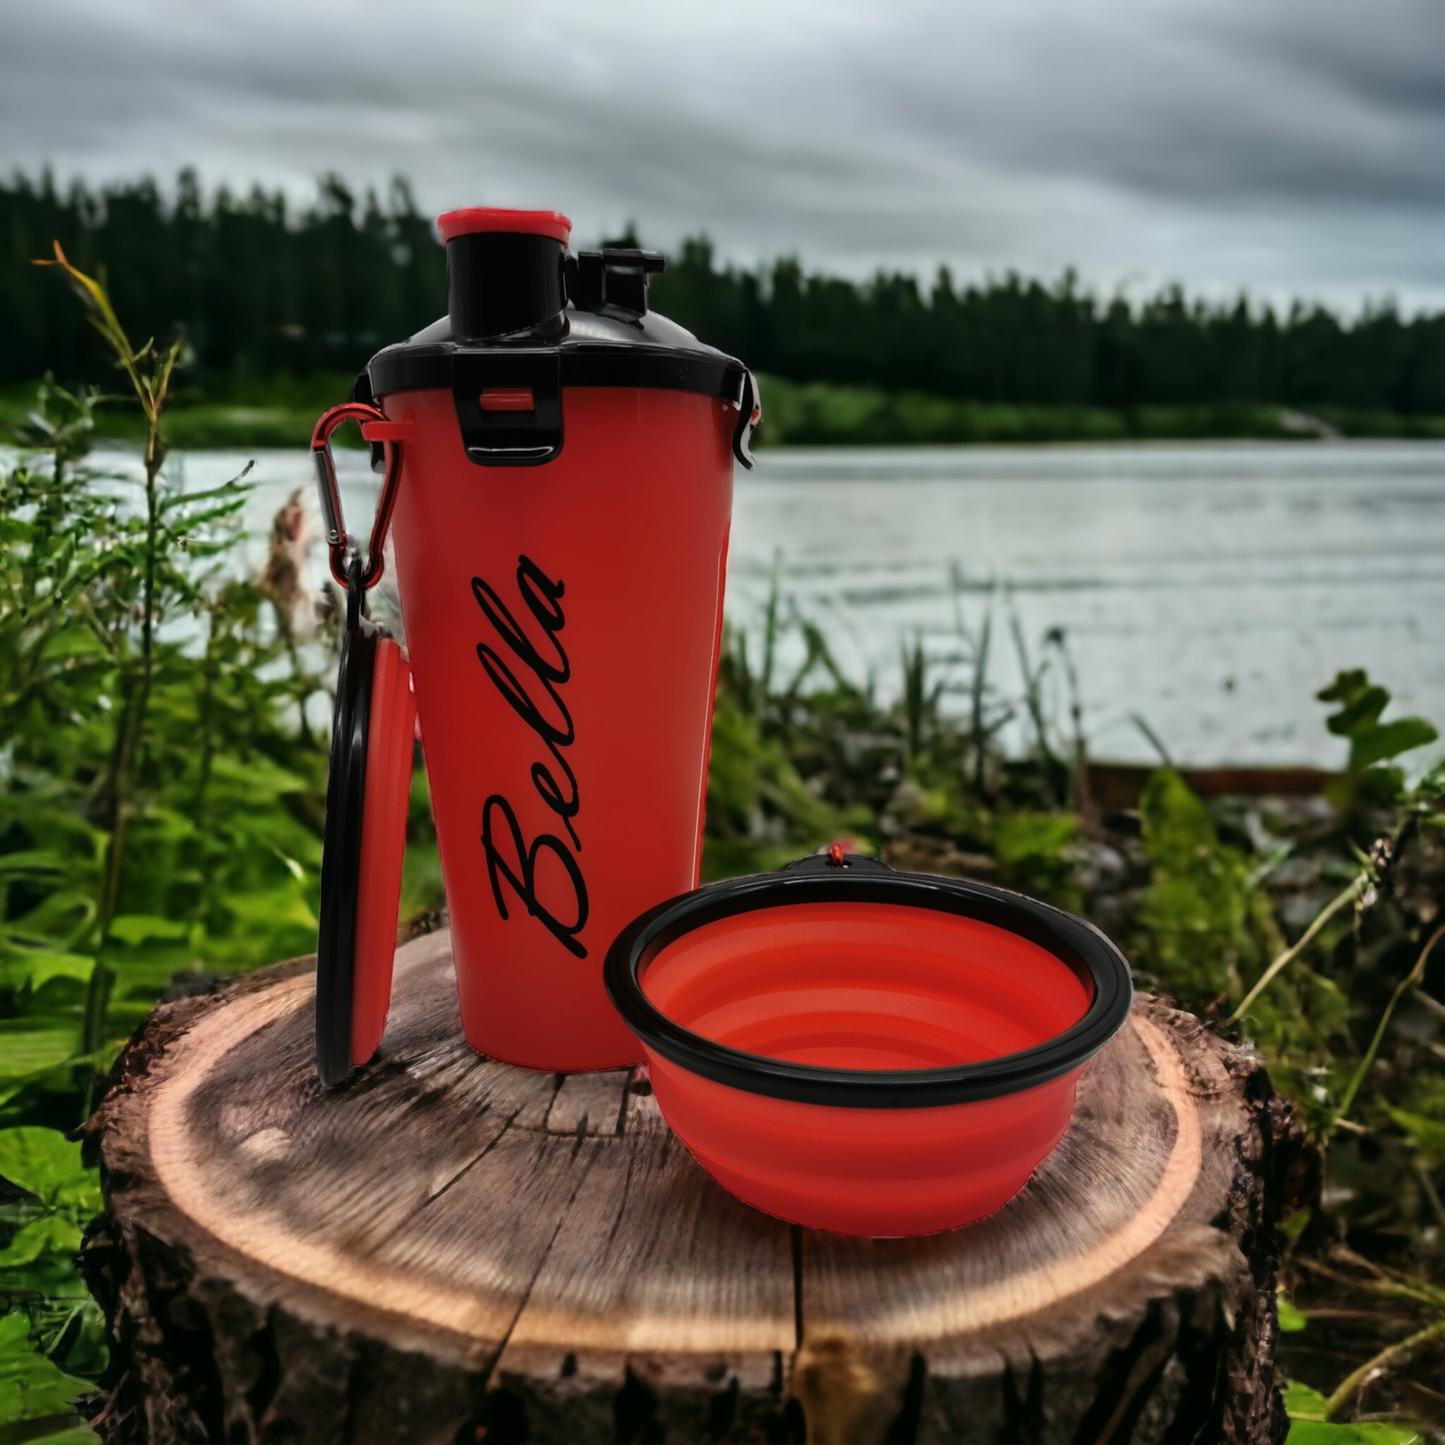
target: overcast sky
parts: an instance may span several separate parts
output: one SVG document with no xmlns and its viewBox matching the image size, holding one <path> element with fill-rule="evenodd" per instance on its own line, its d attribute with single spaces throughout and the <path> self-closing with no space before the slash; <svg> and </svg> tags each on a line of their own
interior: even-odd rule
<svg viewBox="0 0 1445 1445">
<path fill-rule="evenodd" d="M 328 168 L 363 186 L 404 173 L 429 211 L 480 203 L 561 209 L 588 241 L 635 218 L 646 242 L 664 247 L 702 229 L 740 263 L 795 252 L 808 266 L 863 274 L 882 263 L 930 274 L 943 261 L 966 279 L 1012 268 L 1052 276 L 1071 263 L 1098 289 L 1138 292 L 1175 279 L 1195 290 L 1320 298 L 1347 307 L 1391 294 L 1408 307 L 1445 305 L 1445 5 L 1438 0 L 949 0 L 669 0 L 409 0 L 385 5 L 366 0 L 0 0 L 0 165 L 105 181 L 196 166 L 207 184 L 263 182 L 305 200 Z"/>
</svg>

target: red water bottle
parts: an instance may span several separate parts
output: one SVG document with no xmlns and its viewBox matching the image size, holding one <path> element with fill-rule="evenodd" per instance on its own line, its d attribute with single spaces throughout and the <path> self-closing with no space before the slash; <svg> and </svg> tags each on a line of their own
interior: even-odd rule
<svg viewBox="0 0 1445 1445">
<path fill-rule="evenodd" d="M 748 369 L 647 309 L 648 279 L 664 266 L 658 254 L 622 249 L 567 256 L 570 222 L 555 213 L 472 209 L 441 216 L 449 273 L 449 316 L 371 359 L 354 400 L 375 407 L 365 431 L 384 455 L 399 593 L 439 842 L 466 1038 L 478 1051 L 507 1062 L 553 1071 L 602 1069 L 640 1061 L 641 1047 L 606 998 L 601 967 L 612 938 L 638 913 L 698 882 L 710 719 L 719 648 L 734 459 L 751 466 L 748 441 L 761 412 Z M 374 1049 L 390 983 L 390 957 L 341 959 L 347 978 L 327 993 L 327 901 L 324 897 L 317 1033 L 323 1077 L 333 1081 Z M 356 900 L 357 918 L 397 909 L 388 887 Z M 346 575 L 340 513 L 330 527 L 335 569 Z M 325 417 L 316 442 L 325 496 L 329 463 Z M 346 1005 L 348 1060 L 340 1057 L 338 1013 Z M 350 1027 L 360 1012 L 374 1021 L 367 1030 Z"/>
</svg>

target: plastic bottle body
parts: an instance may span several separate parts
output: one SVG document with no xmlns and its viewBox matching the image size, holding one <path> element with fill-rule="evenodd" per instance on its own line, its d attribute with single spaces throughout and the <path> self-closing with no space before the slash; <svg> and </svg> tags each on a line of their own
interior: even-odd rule
<svg viewBox="0 0 1445 1445">
<path fill-rule="evenodd" d="M 697 884 L 731 501 L 734 410 L 715 397 L 651 388 L 579 387 L 563 389 L 565 442 L 559 456 L 541 466 L 480 466 L 465 455 L 450 391 L 396 392 L 382 403 L 388 419 L 412 421 L 393 525 L 398 580 L 451 921 L 463 1025 L 473 1048 L 510 1064 L 566 1072 L 617 1067 L 642 1060 L 641 1046 L 611 1006 L 602 983 L 602 960 L 615 934 L 638 913 Z"/>
</svg>

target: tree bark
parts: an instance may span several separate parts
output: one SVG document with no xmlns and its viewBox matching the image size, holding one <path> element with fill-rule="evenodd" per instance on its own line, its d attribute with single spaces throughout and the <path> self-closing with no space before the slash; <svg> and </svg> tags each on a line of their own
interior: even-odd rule
<svg viewBox="0 0 1445 1445">
<path fill-rule="evenodd" d="M 1282 1441 L 1286 1426 L 1274 1386 L 1276 1229 L 1303 1145 L 1260 1062 L 1150 997 L 1083 1075 L 1071 1129 L 1016 1200 L 971 1228 L 917 1240 L 860 1240 L 792 1227 L 738 1202 L 710 1180 L 661 1121 L 643 1069 L 563 1078 L 484 1060 L 464 1044 L 457 1015 L 448 934 L 441 931 L 399 951 L 393 1010 L 380 1055 L 339 1092 L 324 1094 L 313 1072 L 311 959 L 284 965 L 159 1007 L 131 1044 L 93 1121 L 110 1215 L 86 1249 L 87 1270 L 112 1319 L 114 1392 L 99 1428 L 109 1442 L 332 1442 L 418 1445 L 689 1441 L 880 1445 Z"/>
</svg>

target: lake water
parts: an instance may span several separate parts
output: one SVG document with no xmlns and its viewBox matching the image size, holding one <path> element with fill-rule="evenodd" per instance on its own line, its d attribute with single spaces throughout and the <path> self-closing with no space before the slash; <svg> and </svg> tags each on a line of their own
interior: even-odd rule
<svg viewBox="0 0 1445 1445">
<path fill-rule="evenodd" d="M 992 617 L 988 677 L 998 702 L 1017 702 L 1021 689 L 1014 625 L 1037 666 L 1045 633 L 1062 628 L 1075 668 L 1089 746 L 1098 757 L 1145 760 L 1157 756 L 1136 719 L 1141 717 L 1179 763 L 1342 762 L 1343 745 L 1327 733 L 1314 693 L 1342 667 L 1365 667 L 1396 694 L 1397 708 L 1445 721 L 1445 445 L 1331 443 L 937 449 L 800 449 L 762 453 L 756 472 L 737 478 L 727 611 L 760 651 L 760 618 L 775 584 L 784 614 L 820 625 L 843 672 L 889 696 L 899 691 L 904 640 L 921 639 L 938 680 L 965 687 L 985 617 Z M 250 521 L 259 534 L 290 488 L 300 486 L 314 509 L 309 458 L 303 451 L 258 453 Z M 376 487 L 360 453 L 337 453 L 353 525 L 369 520 Z M 211 485 L 240 466 L 237 454 L 201 452 L 182 459 L 188 486 Z M 1054 649 L 1043 692 L 1060 723 L 1068 717 L 1063 669 Z M 784 673 L 804 655 L 796 627 L 779 645 L 779 670 Z"/>
</svg>

